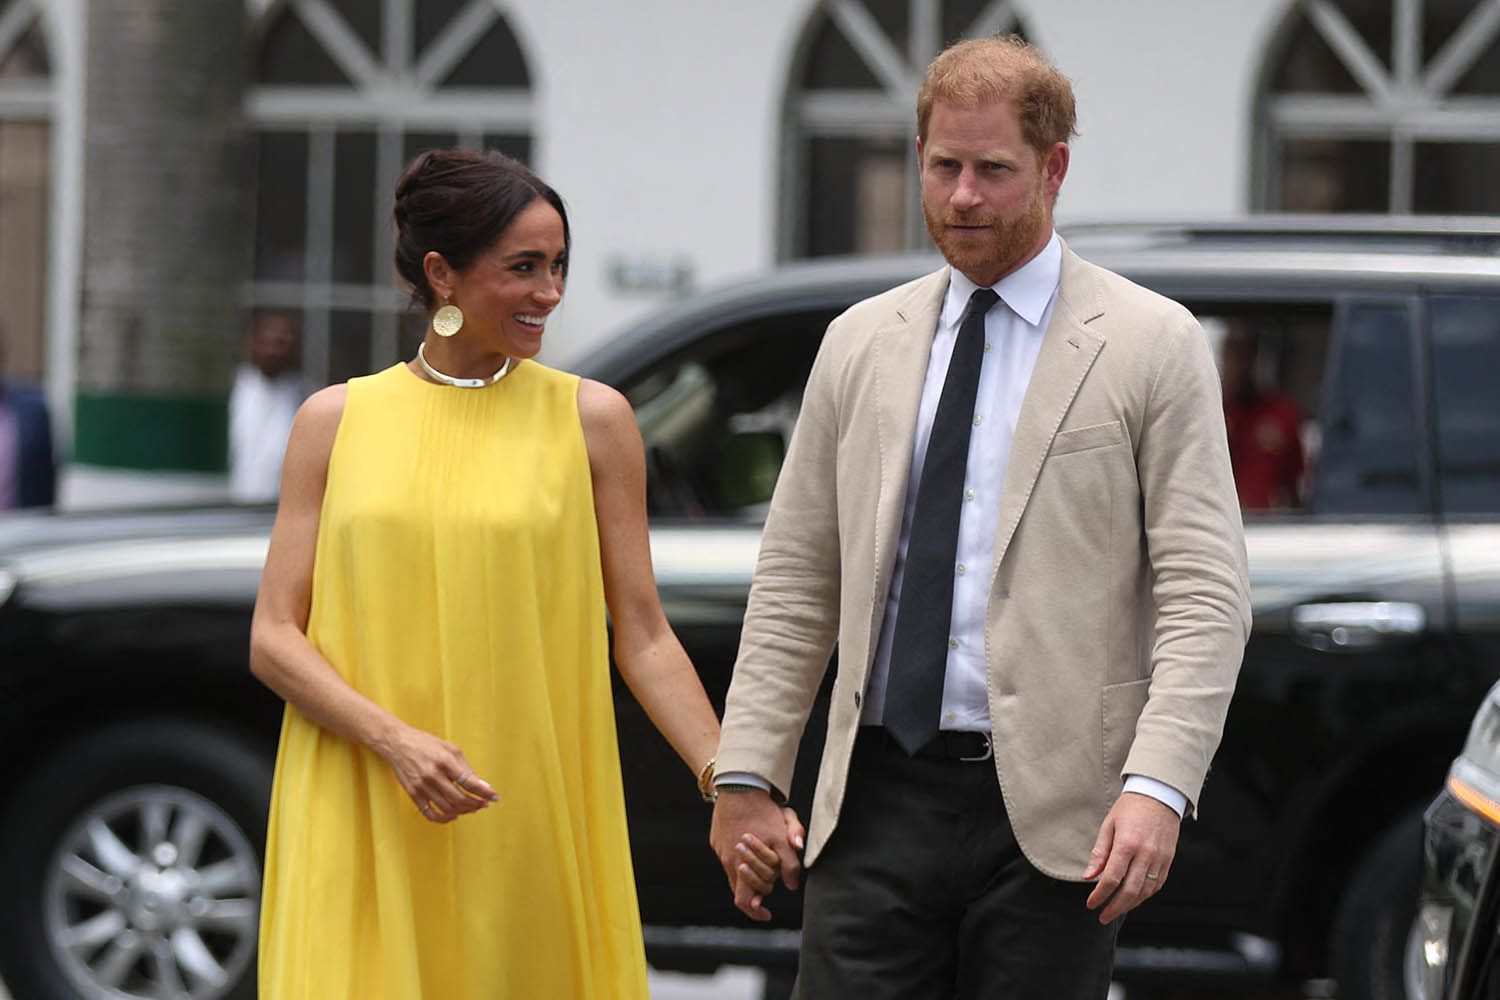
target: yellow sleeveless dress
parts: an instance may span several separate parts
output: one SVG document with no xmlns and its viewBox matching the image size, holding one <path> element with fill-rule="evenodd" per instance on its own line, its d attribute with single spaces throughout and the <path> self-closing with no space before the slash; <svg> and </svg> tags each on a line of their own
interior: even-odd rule
<svg viewBox="0 0 1500 1000">
<path fill-rule="evenodd" d="M 602 575 L 588 459 L 577 407 L 578 378 L 526 361 L 493 387 L 465 389 L 428 384 L 402 365 L 351 382 L 330 462 L 317 543 L 308 636 L 352 686 L 405 721 L 456 743 L 502 798 L 489 808 L 442 826 L 424 820 L 380 757 L 314 724 L 290 705 L 284 714 L 269 827 L 260 937 L 259 994 L 266 1000 L 468 1000 L 647 997 L 645 962 L 627 835 L 609 673 Z"/>
</svg>

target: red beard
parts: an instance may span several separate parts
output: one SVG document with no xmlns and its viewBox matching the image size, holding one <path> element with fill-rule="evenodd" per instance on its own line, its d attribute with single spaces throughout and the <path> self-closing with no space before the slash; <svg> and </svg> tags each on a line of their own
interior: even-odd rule
<svg viewBox="0 0 1500 1000">
<path fill-rule="evenodd" d="M 1047 225 L 1044 196 L 1040 183 L 1033 196 L 1017 215 L 1009 217 L 975 215 L 966 218 L 950 211 L 938 220 L 929 212 L 924 201 L 924 217 L 929 234 L 946 260 L 955 268 L 980 284 L 989 285 L 1014 270 L 1032 253 L 1042 238 Z M 988 227 L 986 232 L 960 234 L 948 228 L 955 225 Z"/>
</svg>

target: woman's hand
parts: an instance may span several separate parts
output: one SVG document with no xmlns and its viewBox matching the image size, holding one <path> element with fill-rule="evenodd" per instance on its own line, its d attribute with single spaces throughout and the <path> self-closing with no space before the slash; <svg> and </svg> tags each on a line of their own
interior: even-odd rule
<svg viewBox="0 0 1500 1000">
<path fill-rule="evenodd" d="M 462 815 L 483 809 L 500 798 L 488 783 L 476 775 L 461 750 L 455 745 L 424 731 L 408 726 L 402 729 L 378 751 L 423 816 L 433 822 L 448 823 Z"/>
<path fill-rule="evenodd" d="M 775 850 L 761 841 L 752 833 L 746 832 L 734 846 L 738 861 L 735 874 L 738 885 L 748 887 L 752 895 L 751 906 L 759 908 L 765 896 L 772 891 L 779 877 L 780 859 Z"/>
<path fill-rule="evenodd" d="M 735 845 L 737 887 L 747 887 L 751 894 L 749 904 L 752 909 L 768 918 L 770 914 L 763 907 L 764 898 L 773 890 L 780 877 L 781 860 L 775 849 L 764 843 L 752 833 L 746 832 Z M 805 829 L 791 807 L 782 807 L 788 842 L 800 851 L 805 842 Z"/>
</svg>

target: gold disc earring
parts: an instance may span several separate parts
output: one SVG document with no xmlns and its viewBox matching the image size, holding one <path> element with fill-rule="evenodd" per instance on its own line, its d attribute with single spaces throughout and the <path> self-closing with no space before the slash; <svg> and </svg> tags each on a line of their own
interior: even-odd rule
<svg viewBox="0 0 1500 1000">
<path fill-rule="evenodd" d="M 464 316 L 460 308 L 451 304 L 446 304 L 434 313 L 432 321 L 432 329 L 441 337 L 451 337 L 458 333 L 463 326 Z"/>
</svg>

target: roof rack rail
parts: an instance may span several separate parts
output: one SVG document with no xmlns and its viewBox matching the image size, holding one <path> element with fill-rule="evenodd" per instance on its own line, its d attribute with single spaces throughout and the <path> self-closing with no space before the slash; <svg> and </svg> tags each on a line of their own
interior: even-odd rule
<svg viewBox="0 0 1500 1000">
<path fill-rule="evenodd" d="M 1318 235 L 1323 236 L 1364 236 L 1434 238 L 1462 240 L 1473 237 L 1500 237 L 1500 216 L 1377 215 L 1361 214 L 1251 214 L 1232 217 L 1184 221 L 1153 219 L 1127 219 L 1060 223 L 1059 228 L 1071 233 L 1171 236 L 1190 238 Z"/>
</svg>

